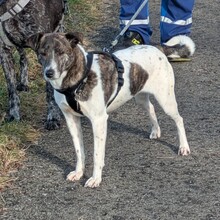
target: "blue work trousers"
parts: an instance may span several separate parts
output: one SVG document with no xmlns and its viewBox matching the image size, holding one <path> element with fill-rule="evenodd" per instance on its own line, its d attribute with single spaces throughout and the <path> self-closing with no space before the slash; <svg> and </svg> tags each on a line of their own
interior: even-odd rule
<svg viewBox="0 0 220 220">
<path fill-rule="evenodd" d="M 192 25 L 192 13 L 194 5 L 194 0 L 161 0 L 161 14 L 160 23 L 161 43 L 167 42 L 171 38 L 178 35 L 187 35 L 190 33 L 190 29 Z M 149 16 L 148 3 L 147 3 L 132 23 L 128 30 L 133 31 L 137 31 L 141 35 L 143 39 L 145 44 L 148 44 L 150 40 L 150 36 L 152 35 L 152 31 L 150 25 Z M 123 28 L 129 21 L 134 14 L 138 9 L 144 0 L 120 0 L 121 7 L 120 12 L 120 27 Z"/>
</svg>

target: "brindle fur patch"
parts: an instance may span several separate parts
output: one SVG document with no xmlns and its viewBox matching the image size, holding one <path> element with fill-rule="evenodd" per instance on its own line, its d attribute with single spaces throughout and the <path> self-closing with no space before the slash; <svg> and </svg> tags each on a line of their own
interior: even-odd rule
<svg viewBox="0 0 220 220">
<path fill-rule="evenodd" d="M 131 63 L 130 74 L 130 87 L 131 95 L 135 95 L 136 94 L 142 89 L 148 78 L 148 74 L 140 65 L 133 63 Z"/>
<path fill-rule="evenodd" d="M 117 82 L 117 78 L 118 74 L 116 69 L 115 62 L 109 57 L 105 55 L 100 55 L 99 58 L 99 63 L 101 71 L 102 86 L 103 86 L 104 94 L 104 98 L 106 105 L 115 89 Z"/>
<path fill-rule="evenodd" d="M 85 84 L 84 85 L 77 93 L 76 96 L 76 100 L 81 101 L 87 101 L 90 97 L 92 93 L 93 88 L 97 85 L 98 81 L 97 80 L 97 76 L 95 72 L 94 71 L 90 71 L 88 75 L 88 77 Z"/>
</svg>

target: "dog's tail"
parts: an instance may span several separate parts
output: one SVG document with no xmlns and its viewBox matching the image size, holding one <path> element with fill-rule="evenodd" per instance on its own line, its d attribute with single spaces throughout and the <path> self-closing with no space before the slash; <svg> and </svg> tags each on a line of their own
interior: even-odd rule
<svg viewBox="0 0 220 220">
<path fill-rule="evenodd" d="M 179 35 L 172 38 L 161 46 L 158 47 L 168 58 L 171 61 L 187 61 L 191 58 L 195 51 L 195 44 L 191 38 L 187 36 L 183 35 Z"/>
</svg>

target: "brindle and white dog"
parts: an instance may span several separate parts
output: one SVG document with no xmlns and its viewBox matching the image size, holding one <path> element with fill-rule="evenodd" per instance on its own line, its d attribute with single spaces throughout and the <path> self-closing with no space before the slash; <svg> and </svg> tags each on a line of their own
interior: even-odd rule
<svg viewBox="0 0 220 220">
<path fill-rule="evenodd" d="M 152 125 L 152 130 L 150 135 L 150 139 L 155 139 L 161 137 L 161 132 L 153 106 L 149 99 L 149 94 L 153 95 L 167 114 L 175 121 L 177 127 L 180 146 L 179 147 L 179 155 L 188 155 L 190 151 L 185 132 L 183 120 L 178 111 L 174 90 L 174 75 L 172 67 L 164 53 L 152 46 L 143 45 L 135 46 L 115 52 L 112 59 L 110 55 L 99 53 L 94 53 L 92 61 L 88 59 L 90 53 L 86 52 L 80 44 L 81 40 L 79 33 L 58 33 L 46 34 L 40 33 L 30 37 L 28 41 L 28 46 L 35 50 L 42 65 L 45 79 L 51 83 L 55 90 L 55 99 L 63 113 L 74 143 L 77 159 L 76 169 L 67 176 L 67 180 L 74 181 L 79 180 L 83 175 L 85 164 L 84 148 L 80 120 L 80 116 L 84 115 L 91 120 L 94 136 L 94 167 L 92 177 L 87 180 L 84 186 L 91 187 L 98 187 L 102 179 L 102 171 L 104 164 L 106 136 L 107 136 L 107 125 L 108 113 L 116 109 L 135 96 L 136 102 L 148 111 Z M 119 91 L 118 74 L 114 59 L 120 59 L 124 68 L 123 78 L 125 82 Z"/>
</svg>

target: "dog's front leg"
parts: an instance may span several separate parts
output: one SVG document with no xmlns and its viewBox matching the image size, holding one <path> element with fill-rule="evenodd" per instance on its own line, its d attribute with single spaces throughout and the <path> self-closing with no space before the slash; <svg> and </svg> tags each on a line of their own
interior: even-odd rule
<svg viewBox="0 0 220 220">
<path fill-rule="evenodd" d="M 14 60 L 12 54 L 12 48 L 5 45 L 3 43 L 0 38 L 0 59 L 5 76 L 6 81 L 8 90 L 9 102 L 9 112 L 6 117 L 5 119 L 8 121 L 17 120 L 19 121 L 20 119 L 20 101 L 19 97 L 17 93 L 16 86 L 16 73 L 14 67 Z"/>
<path fill-rule="evenodd" d="M 85 158 L 83 142 L 83 137 L 82 133 L 80 117 L 78 117 L 68 112 L 63 112 L 65 117 L 66 121 L 68 127 L 73 140 L 74 145 L 77 159 L 76 168 L 76 169 L 68 174 L 67 179 L 68 180 L 72 181 L 76 181 L 80 179 L 83 175 L 84 170 L 85 166 Z"/>
<path fill-rule="evenodd" d="M 16 48 L 20 56 L 20 82 L 18 82 L 17 86 L 17 90 L 20 91 L 27 91 L 29 90 L 28 83 L 28 60 L 27 62 L 26 54 L 24 48 L 20 47 L 18 47 Z"/>
<path fill-rule="evenodd" d="M 106 139 L 107 131 L 107 121 L 108 117 L 107 113 L 105 113 L 101 116 L 95 117 L 91 119 L 93 129 L 94 139 L 94 161 L 93 176 L 89 179 L 87 181 L 85 185 L 85 187 L 90 187 L 92 188 L 97 187 L 100 185 L 102 178 L 102 170 L 104 166 L 105 148 Z"/>
</svg>

